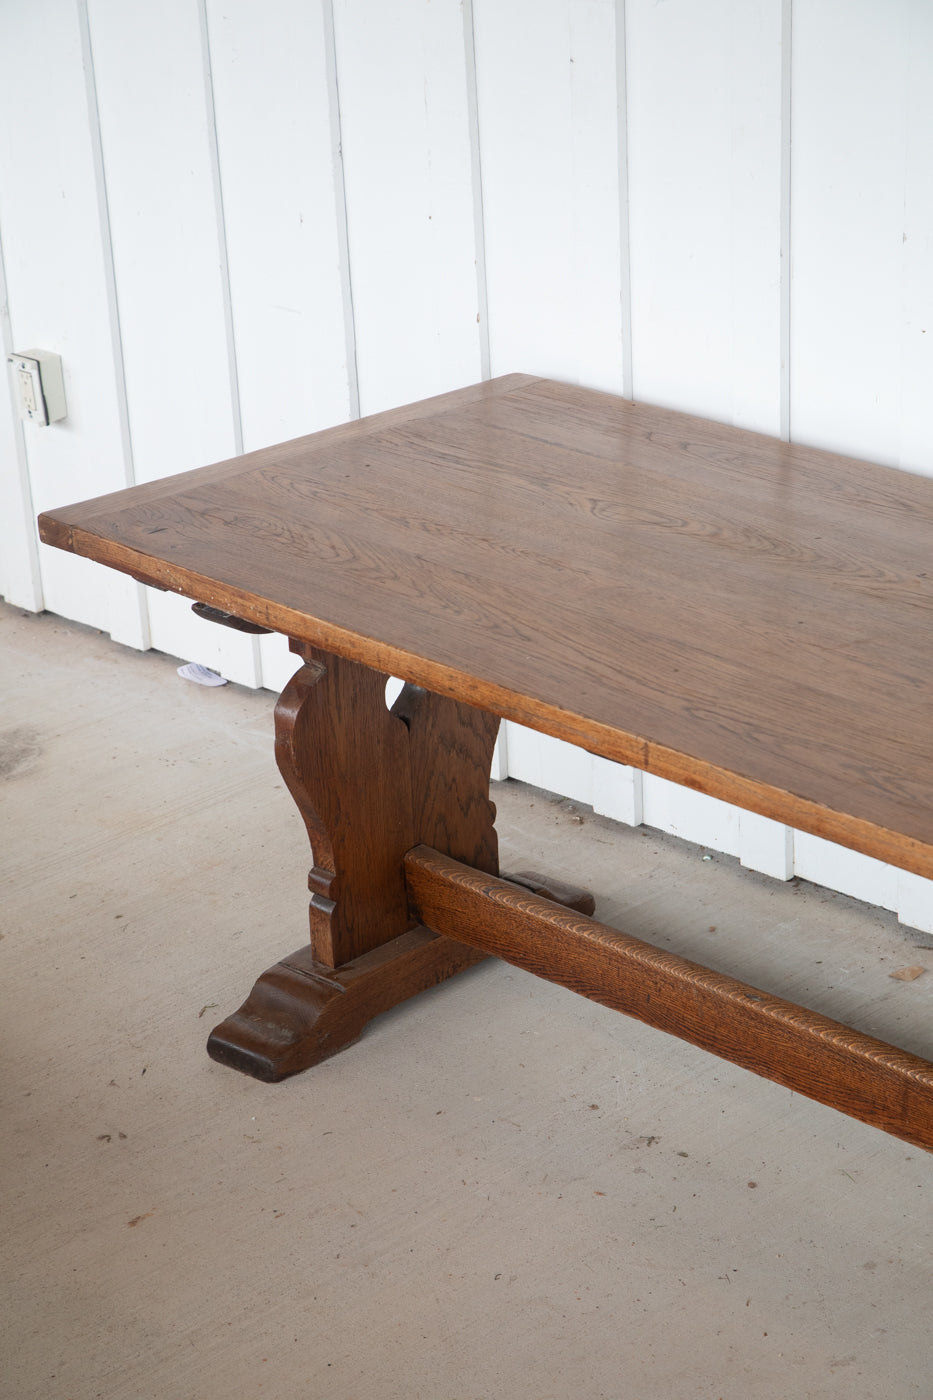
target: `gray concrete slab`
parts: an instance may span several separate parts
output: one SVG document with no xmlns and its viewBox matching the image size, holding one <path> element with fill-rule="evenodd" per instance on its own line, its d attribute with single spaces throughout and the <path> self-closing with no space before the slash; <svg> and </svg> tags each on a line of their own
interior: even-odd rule
<svg viewBox="0 0 933 1400">
<path fill-rule="evenodd" d="M 89 628 L 0 606 L 0 767 L 2 919 L 3 1281 L 0 1393 L 21 1400 L 254 1400 L 566 1400 L 785 1400 L 896 1400 L 930 1396 L 931 1156 L 501 963 L 488 962 L 377 1021 L 356 1047 L 282 1086 L 264 1086 L 210 1063 L 202 1048 L 209 1026 L 239 1003 L 258 971 L 301 942 L 305 928 L 306 835 L 272 761 L 272 697 L 233 686 L 209 691 L 178 679 L 172 659 L 124 650 Z M 593 887 L 604 920 L 930 1055 L 933 940 L 900 927 L 892 916 L 796 881 L 785 887 L 672 838 L 625 828 L 510 782 L 496 791 L 506 865 L 542 868 Z M 888 972 L 914 962 L 931 968 L 913 983 L 893 982 Z"/>
</svg>

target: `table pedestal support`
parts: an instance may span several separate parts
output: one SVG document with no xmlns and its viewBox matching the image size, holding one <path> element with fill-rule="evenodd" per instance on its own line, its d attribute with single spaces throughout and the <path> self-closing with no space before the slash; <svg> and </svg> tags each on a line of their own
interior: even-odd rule
<svg viewBox="0 0 933 1400">
<path fill-rule="evenodd" d="M 370 1018 L 484 958 L 485 954 L 425 929 L 411 916 L 405 877 L 405 855 L 422 843 L 489 875 L 499 874 L 494 805 L 488 799 L 490 766 L 499 722 L 497 716 L 406 684 L 390 711 L 385 704 L 386 675 L 296 641 L 291 643 L 306 662 L 284 690 L 276 708 L 275 758 L 305 823 L 315 860 L 309 875 L 311 942 L 261 975 L 245 1003 L 212 1032 L 207 1045 L 211 1058 L 265 1081 L 277 1081 L 321 1061 L 356 1040 Z M 529 872 L 515 879 L 577 909 L 592 910 L 591 896 Z"/>
</svg>

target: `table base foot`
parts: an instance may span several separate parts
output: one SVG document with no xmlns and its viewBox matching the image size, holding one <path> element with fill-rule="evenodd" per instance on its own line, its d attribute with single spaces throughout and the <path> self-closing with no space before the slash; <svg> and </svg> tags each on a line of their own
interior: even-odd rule
<svg viewBox="0 0 933 1400">
<path fill-rule="evenodd" d="M 260 975 L 245 1003 L 212 1031 L 206 1046 L 211 1059 L 265 1082 L 277 1082 L 327 1059 L 357 1040 L 372 1018 L 483 959 L 484 954 L 419 926 L 334 970 L 316 960 L 307 944 Z"/>
</svg>

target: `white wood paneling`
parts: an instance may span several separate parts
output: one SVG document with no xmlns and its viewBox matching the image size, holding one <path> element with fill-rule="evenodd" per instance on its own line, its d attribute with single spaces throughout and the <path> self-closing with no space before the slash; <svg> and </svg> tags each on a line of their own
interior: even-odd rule
<svg viewBox="0 0 933 1400">
<path fill-rule="evenodd" d="M 644 776 L 641 771 L 612 762 L 599 756 L 592 755 L 592 804 L 596 812 L 631 826 L 641 825 L 643 821 L 643 810 Z"/>
<path fill-rule="evenodd" d="M 356 405 L 352 326 L 349 322 L 349 273 L 342 230 L 345 222 L 338 133 L 333 124 L 331 30 L 322 0 L 276 0 L 259 7 L 247 0 L 207 0 L 207 21 L 243 444 L 246 452 L 312 432 L 350 418 Z M 268 637 L 260 643 L 263 684 L 280 690 L 300 663 L 280 637 Z"/>
<path fill-rule="evenodd" d="M 796 6 L 794 23 L 792 240 L 793 256 L 793 310 L 791 326 L 792 428 L 794 439 L 933 474 L 933 417 L 930 413 L 930 386 L 933 373 L 933 197 L 929 178 L 933 160 L 933 11 L 927 3 L 899 0 L 879 6 L 866 1 L 810 0 Z"/>
<path fill-rule="evenodd" d="M 334 20 L 356 348 L 361 411 L 366 414 L 476 381 L 482 373 L 470 123 L 462 9 L 457 0 L 399 0 L 391 5 L 375 5 L 364 0 L 334 0 Z"/>
<path fill-rule="evenodd" d="M 911 471 L 933 476 L 933 415 L 931 411 L 931 386 L 933 382 L 933 181 L 929 178 L 933 160 L 933 7 L 924 0 L 911 0 L 908 15 L 907 107 L 905 141 L 904 230 L 902 244 L 902 316 L 900 336 L 901 403 L 899 465 Z"/>
<path fill-rule="evenodd" d="M 646 824 L 723 853 L 737 854 L 739 850 L 739 810 L 725 802 L 685 788 L 661 778 L 646 774 L 643 786 L 643 819 Z"/>
<path fill-rule="evenodd" d="M 608 0 L 474 0 L 476 76 L 485 232 L 491 373 L 530 372 L 618 392 L 623 390 L 622 252 L 619 217 L 620 146 L 616 78 L 615 6 Z"/>
<path fill-rule="evenodd" d="M 209 94 L 202 41 L 202 16 L 197 0 L 171 0 L 156 7 L 123 4 L 116 0 L 89 0 L 88 8 L 123 348 L 128 411 L 137 480 L 144 481 L 234 455 L 237 445 L 225 307 L 224 251 L 219 243 Z M 258 684 L 258 649 L 254 641 L 194 618 L 185 599 L 148 590 L 153 645 L 210 666 L 245 684 Z"/>
<path fill-rule="evenodd" d="M 334 174 L 336 152 L 331 123 L 322 0 L 273 0 L 259 7 L 247 0 L 207 0 L 208 28 L 244 447 L 246 452 L 324 428 L 352 416 L 339 225 L 345 214 L 338 205 Z"/>
<path fill-rule="evenodd" d="M 2 251 L 2 238 L 0 238 L 0 354 L 4 362 L 0 387 L 0 595 L 10 603 L 34 611 L 40 611 L 43 605 L 37 541 L 24 436 L 16 408 L 16 392 L 10 390 L 5 360 L 14 347 L 10 325 Z"/>
<path fill-rule="evenodd" d="M 933 934 L 933 892 L 931 881 L 899 869 L 896 873 L 896 908 L 899 920 L 905 924 L 918 929 L 927 934 Z M 821 879 L 820 883 L 825 883 L 825 879 Z"/>
<path fill-rule="evenodd" d="M 550 789 L 581 803 L 592 805 L 593 791 L 591 756 L 585 752 L 554 738 L 509 722 L 507 729 L 508 762 L 509 775 L 538 787 Z"/>
<path fill-rule="evenodd" d="M 782 0 L 710 0 L 701 6 L 677 0 L 659 6 L 651 0 L 630 0 L 626 7 L 628 148 L 634 397 L 700 414 L 777 435 L 780 431 L 781 376 Z"/>
<path fill-rule="evenodd" d="M 155 8 L 114 0 L 89 0 L 89 12 L 137 478 L 142 482 L 232 455 L 235 445 L 212 175 L 199 11 L 196 0 L 169 0 Z"/>
<path fill-rule="evenodd" d="M 788 827 L 752 812 L 739 811 L 739 854 L 742 865 L 783 881 L 789 880 L 794 874 L 795 833 Z"/>
<path fill-rule="evenodd" d="M 896 910 L 898 899 L 898 873 L 893 867 L 806 833 L 797 832 L 795 844 L 795 873 L 804 878 L 890 910 Z"/>
<path fill-rule="evenodd" d="M 0 75 L 5 129 L 20 136 L 0 142 L 0 213 L 9 301 L 9 334 L 15 349 L 44 348 L 62 356 L 68 414 L 65 420 L 44 428 L 28 423 L 22 428 L 33 510 L 37 511 L 123 487 L 129 480 L 121 435 L 115 355 L 110 318 L 105 247 L 102 239 L 93 129 L 89 116 L 89 84 L 83 61 L 80 9 L 72 0 L 40 0 L 7 11 L 0 48 Z M 42 547 L 39 556 L 45 605 L 67 616 L 109 630 L 123 641 L 145 644 L 138 587 L 133 581 L 58 550 Z M 31 592 L 31 541 L 24 536 L 19 568 L 20 582 Z M 30 505 L 22 482 L 7 476 L 20 512 Z"/>
<path fill-rule="evenodd" d="M 891 151 L 904 145 L 906 114 L 906 3 L 896 0 L 883 6 L 811 0 L 796 7 L 793 94 L 794 151 L 792 178 L 793 309 L 791 339 L 793 435 L 795 439 L 894 464 L 898 454 L 900 275 L 904 231 L 904 162 L 891 159 Z"/>
</svg>

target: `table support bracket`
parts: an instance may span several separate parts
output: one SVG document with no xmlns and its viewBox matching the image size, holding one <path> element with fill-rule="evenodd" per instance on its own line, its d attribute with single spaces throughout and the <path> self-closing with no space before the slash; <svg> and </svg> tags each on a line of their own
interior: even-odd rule
<svg viewBox="0 0 933 1400">
<path fill-rule="evenodd" d="M 213 1059 L 265 1081 L 278 1081 L 323 1060 L 354 1041 L 374 1016 L 478 962 L 486 954 L 422 928 L 409 907 L 404 865 L 406 852 L 421 842 L 489 874 L 499 873 L 495 809 L 489 798 L 489 774 L 499 721 L 494 715 L 406 683 L 390 711 L 385 698 L 387 675 L 297 641 L 291 643 L 305 661 L 282 694 L 276 708 L 276 760 L 308 830 L 314 864 L 310 872 L 310 943 L 261 974 L 245 1003 L 210 1034 L 207 1051 Z M 529 871 L 515 879 L 577 909 L 593 909 L 592 895 Z"/>
</svg>

